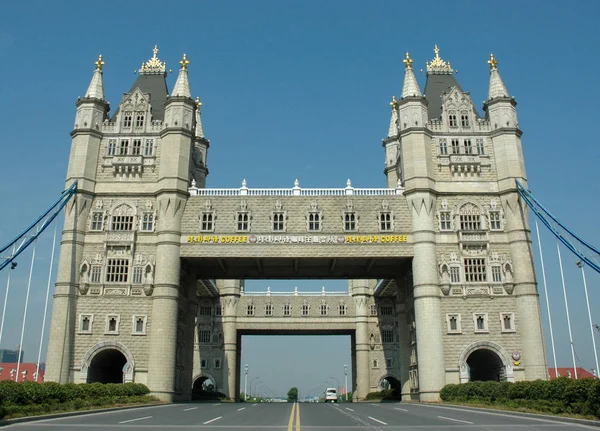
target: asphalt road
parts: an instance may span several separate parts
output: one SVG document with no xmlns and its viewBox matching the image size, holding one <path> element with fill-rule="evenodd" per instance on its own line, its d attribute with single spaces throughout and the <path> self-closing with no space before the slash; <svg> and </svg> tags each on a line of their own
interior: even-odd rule
<svg viewBox="0 0 600 431">
<path fill-rule="evenodd" d="M 566 422 L 559 418 L 544 416 L 526 416 L 504 412 L 448 406 L 437 406 L 412 403 L 347 403 L 335 404 L 301 403 L 297 404 L 279 403 L 252 404 L 248 403 L 203 403 L 199 404 L 174 404 L 139 408 L 119 411 L 94 413 L 72 417 L 48 419 L 9 425 L 6 429 L 38 431 L 63 430 L 83 430 L 87 431 L 122 430 L 134 431 L 139 430 L 175 431 L 210 430 L 228 431 L 241 430 L 323 431 L 328 430 L 417 430 L 440 431 L 451 430 L 522 431 L 545 430 L 568 431 L 587 429 L 599 429 L 600 425 L 572 423 Z"/>
</svg>

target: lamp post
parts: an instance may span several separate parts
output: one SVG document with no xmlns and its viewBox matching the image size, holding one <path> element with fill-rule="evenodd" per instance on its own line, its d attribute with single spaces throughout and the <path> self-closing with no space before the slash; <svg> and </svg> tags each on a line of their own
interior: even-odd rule
<svg viewBox="0 0 600 431">
<path fill-rule="evenodd" d="M 247 387 L 248 369 L 248 364 L 246 364 L 245 367 L 245 377 L 244 394 L 244 401 L 248 400 L 247 399 L 248 394 L 247 393 Z"/>
<path fill-rule="evenodd" d="M 348 366 L 344 364 L 345 385 L 345 393 L 346 403 L 348 400 Z"/>
<path fill-rule="evenodd" d="M 255 380 L 260 378 L 260 376 L 258 376 L 256 377 L 252 379 L 251 378 L 250 385 L 250 394 L 252 397 L 252 382 Z"/>
</svg>

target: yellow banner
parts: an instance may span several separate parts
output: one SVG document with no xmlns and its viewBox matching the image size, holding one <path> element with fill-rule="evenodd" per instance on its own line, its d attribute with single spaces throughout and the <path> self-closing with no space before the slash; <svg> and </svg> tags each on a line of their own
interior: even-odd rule
<svg viewBox="0 0 600 431">
<path fill-rule="evenodd" d="M 197 235 L 197 236 L 187 236 L 187 243 L 194 244 L 294 244 L 386 244 L 407 243 L 407 235 Z"/>
</svg>

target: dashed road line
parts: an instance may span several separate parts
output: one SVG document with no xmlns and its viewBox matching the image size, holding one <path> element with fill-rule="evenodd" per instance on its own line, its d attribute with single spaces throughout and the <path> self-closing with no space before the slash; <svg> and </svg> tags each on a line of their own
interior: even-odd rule
<svg viewBox="0 0 600 431">
<path fill-rule="evenodd" d="M 197 407 L 192 407 L 190 408 L 185 409 L 182 411 L 189 411 L 194 410 L 199 408 Z"/>
<path fill-rule="evenodd" d="M 218 404 L 213 404 L 213 406 L 218 406 L 222 404 L 220 403 L 216 403 Z"/>
<path fill-rule="evenodd" d="M 220 419 L 222 419 L 222 418 L 220 415 L 219 417 L 211 419 L 211 420 L 204 422 L 203 423 L 203 424 L 207 424 L 211 423 Z"/>
<path fill-rule="evenodd" d="M 384 422 L 375 418 L 368 416 L 368 418 L 383 425 L 387 425 L 388 424 Z"/>
<path fill-rule="evenodd" d="M 245 410 L 245 407 L 237 409 L 237 411 L 241 411 Z"/>
<path fill-rule="evenodd" d="M 345 409 L 351 411 L 355 411 L 353 409 L 349 408 L 346 407 Z"/>
<path fill-rule="evenodd" d="M 256 403 L 251 406 L 257 406 L 259 404 Z"/>
<path fill-rule="evenodd" d="M 396 410 L 407 412 L 409 411 L 407 409 L 399 408 L 393 408 Z"/>
<path fill-rule="evenodd" d="M 457 422 L 461 423 L 470 424 L 474 424 L 474 422 L 462 420 L 447 417 L 439 416 L 438 417 L 438 418 L 448 420 Z"/>
<path fill-rule="evenodd" d="M 144 417 L 132 419 L 118 422 L 119 424 L 123 424 L 131 422 L 143 420 L 152 418 L 152 416 L 146 416 L 148 417 Z"/>
</svg>

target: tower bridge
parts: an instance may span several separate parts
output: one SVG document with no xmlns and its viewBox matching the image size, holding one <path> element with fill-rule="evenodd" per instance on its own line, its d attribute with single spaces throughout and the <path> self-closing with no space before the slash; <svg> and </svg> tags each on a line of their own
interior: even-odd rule
<svg viewBox="0 0 600 431">
<path fill-rule="evenodd" d="M 113 115 L 104 96 L 103 59 L 99 57 L 87 93 L 78 100 L 66 186 L 78 183 L 77 193 L 66 208 L 45 378 L 59 382 L 132 381 L 143 383 L 164 400 L 190 399 L 193 384 L 210 378 L 218 390 L 233 398 L 239 397 L 241 336 L 251 334 L 346 334 L 351 336 L 353 393 L 358 399 L 379 388 L 386 377 L 404 399 L 437 400 L 443 385 L 471 380 L 517 380 L 546 378 L 547 371 L 528 223 L 518 198 L 517 181 L 527 183 L 515 100 L 509 95 L 492 56 L 489 62 L 489 93 L 481 116 L 436 47 L 434 60 L 427 63 L 427 83 L 422 94 L 407 53 L 401 98 L 392 98 L 389 131 L 383 140 L 385 188 L 357 189 L 349 181 L 340 189 L 303 189 L 298 181 L 289 189 L 253 189 L 244 181 L 239 189 L 206 188 L 208 144 L 202 125 L 201 104 L 189 91 L 188 60 L 184 55 L 175 85 L 169 94 L 166 82 L 166 67 L 155 49 Z M 248 295 L 243 288 L 245 279 L 348 279 L 347 293 L 302 295 Z"/>
</svg>

